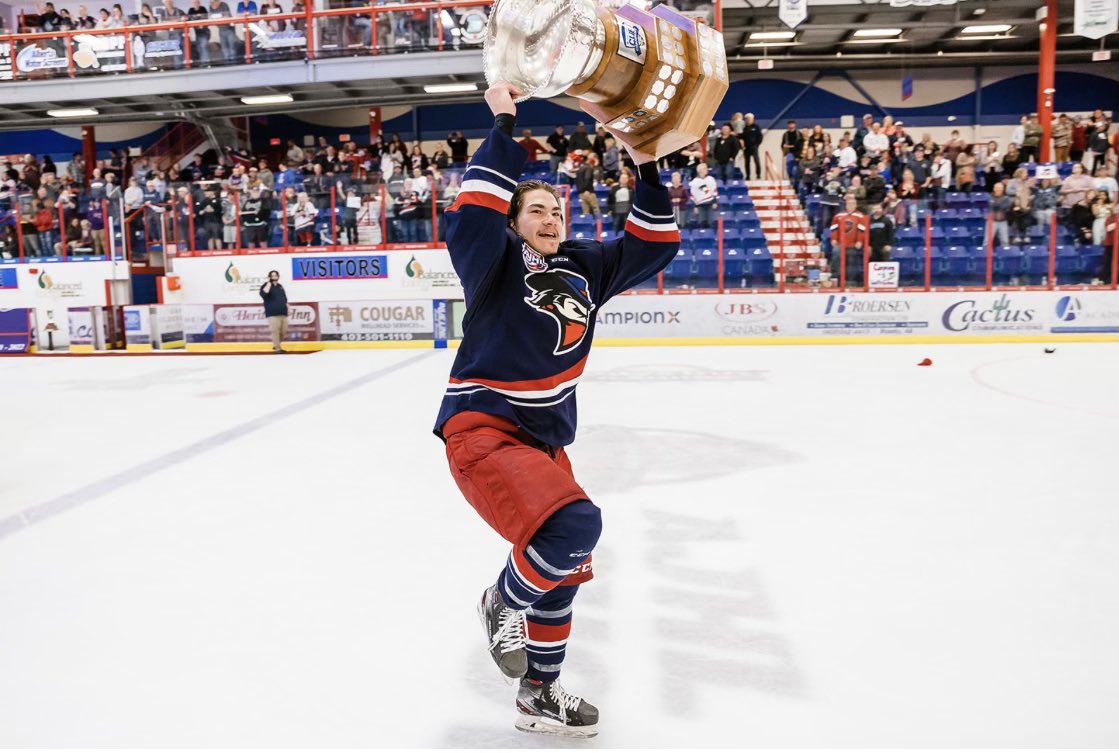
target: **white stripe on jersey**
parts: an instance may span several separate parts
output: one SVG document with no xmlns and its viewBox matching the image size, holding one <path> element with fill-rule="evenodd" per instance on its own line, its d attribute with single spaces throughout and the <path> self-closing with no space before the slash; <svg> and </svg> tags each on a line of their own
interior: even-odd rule
<svg viewBox="0 0 1119 753">
<path fill-rule="evenodd" d="M 518 185 L 518 181 L 490 168 L 479 165 L 470 165 L 465 172 L 468 173 L 472 170 L 477 170 L 486 172 L 494 175 L 511 184 L 515 187 Z"/>
<path fill-rule="evenodd" d="M 450 384 L 446 391 L 456 393 L 468 389 L 481 387 L 486 388 L 504 395 L 526 399 L 536 399 L 556 396 L 565 390 L 578 384 L 580 377 L 576 377 L 553 388 L 545 390 L 519 390 L 505 389 L 474 382 L 464 381 L 458 384 Z"/>
<path fill-rule="evenodd" d="M 645 216 L 646 217 L 654 219 L 666 219 L 675 221 L 675 215 L 656 215 L 646 211 L 638 207 L 634 206 L 631 208 L 631 212 L 636 212 Z"/>
<path fill-rule="evenodd" d="M 482 192 L 490 194 L 499 198 L 506 202 L 510 202 L 512 198 L 512 192 L 504 189 L 488 181 L 479 179 L 464 180 L 460 187 L 461 192 Z"/>
<path fill-rule="evenodd" d="M 655 223 L 647 221 L 635 216 L 631 213 L 628 220 L 638 226 L 652 231 L 667 232 L 677 231 L 678 227 L 675 222 Z"/>
</svg>

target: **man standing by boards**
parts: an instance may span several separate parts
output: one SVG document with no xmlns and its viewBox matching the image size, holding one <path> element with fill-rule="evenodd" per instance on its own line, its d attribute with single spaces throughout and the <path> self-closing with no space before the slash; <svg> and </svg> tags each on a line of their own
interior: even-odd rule
<svg viewBox="0 0 1119 753">
<path fill-rule="evenodd" d="M 282 352 L 281 344 L 288 331 L 288 304 L 285 290 L 279 282 L 279 273 L 275 269 L 269 272 L 268 281 L 261 286 L 260 295 L 264 301 L 265 315 L 269 324 L 273 349 L 276 354 Z"/>
</svg>

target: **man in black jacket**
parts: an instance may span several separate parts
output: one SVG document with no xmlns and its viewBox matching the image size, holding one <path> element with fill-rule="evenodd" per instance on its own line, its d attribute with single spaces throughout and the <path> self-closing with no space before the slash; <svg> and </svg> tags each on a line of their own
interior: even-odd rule
<svg viewBox="0 0 1119 753">
<path fill-rule="evenodd" d="M 740 148 L 739 141 L 729 124 L 723 124 L 714 144 L 713 154 L 716 164 L 714 171 L 716 178 L 725 182 L 733 179 L 734 162 Z"/>
<path fill-rule="evenodd" d="M 286 293 L 283 287 L 279 282 L 279 272 L 273 269 L 269 274 L 268 281 L 261 286 L 260 295 L 264 301 L 265 315 L 268 321 L 271 333 L 271 339 L 274 352 L 278 353 L 282 352 L 281 344 L 288 331 L 288 307 Z"/>
<path fill-rule="evenodd" d="M 804 139 L 797 128 L 796 121 L 790 120 L 787 125 L 787 130 L 782 137 L 781 146 L 786 165 L 786 173 L 790 181 L 795 185 L 797 182 L 799 161 L 804 145 Z"/>
<path fill-rule="evenodd" d="M 871 216 L 869 222 L 869 243 L 871 252 L 870 261 L 885 262 L 890 260 L 891 253 L 895 238 L 895 228 L 893 220 L 885 214 L 881 204 L 875 204 L 871 209 Z"/>
<path fill-rule="evenodd" d="M 759 156 L 759 152 L 763 139 L 763 132 L 757 124 L 753 113 L 746 113 L 745 118 L 745 125 L 741 135 L 744 153 L 744 173 L 746 181 L 751 179 L 751 161 L 753 162 L 754 168 L 753 174 L 757 180 L 763 178 Z"/>
</svg>

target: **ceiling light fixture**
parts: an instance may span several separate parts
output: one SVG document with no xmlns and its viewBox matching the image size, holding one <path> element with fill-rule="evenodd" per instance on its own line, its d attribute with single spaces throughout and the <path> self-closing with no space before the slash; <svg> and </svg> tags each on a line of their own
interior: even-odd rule
<svg viewBox="0 0 1119 753">
<path fill-rule="evenodd" d="M 884 28 L 880 29 L 861 29 L 854 32 L 854 36 L 859 38 L 866 37 L 892 37 L 900 35 L 904 30 L 900 28 Z"/>
<path fill-rule="evenodd" d="M 1007 24 L 989 24 L 987 25 L 972 25 L 964 27 L 961 31 L 962 34 L 993 34 L 1009 32 L 1014 26 Z"/>
<path fill-rule="evenodd" d="M 909 40 L 902 38 L 879 38 L 875 39 L 854 39 L 844 40 L 843 44 L 888 44 L 904 42 Z"/>
<path fill-rule="evenodd" d="M 94 108 L 65 108 L 63 109 L 52 109 L 47 111 L 48 116 L 58 118 L 91 117 L 99 115 L 99 111 Z"/>
<path fill-rule="evenodd" d="M 801 46 L 802 43 L 795 41 L 777 41 L 773 42 L 749 42 L 742 46 L 745 48 L 779 47 Z"/>
<path fill-rule="evenodd" d="M 472 92 L 477 91 L 477 83 L 468 83 L 429 84 L 424 86 L 424 91 L 431 94 Z"/>
<path fill-rule="evenodd" d="M 1007 34 L 977 35 L 973 34 L 971 35 L 959 35 L 953 38 L 955 41 L 971 41 L 994 40 L 1004 40 L 1017 38 L 1015 36 Z"/>
<path fill-rule="evenodd" d="M 240 101 L 246 105 L 259 105 L 282 104 L 293 102 L 293 97 L 289 94 L 272 94 L 268 95 L 261 95 L 240 97 Z"/>
<path fill-rule="evenodd" d="M 750 34 L 749 40 L 789 40 L 795 38 L 797 32 L 793 31 L 773 31 L 769 32 L 754 32 Z"/>
</svg>

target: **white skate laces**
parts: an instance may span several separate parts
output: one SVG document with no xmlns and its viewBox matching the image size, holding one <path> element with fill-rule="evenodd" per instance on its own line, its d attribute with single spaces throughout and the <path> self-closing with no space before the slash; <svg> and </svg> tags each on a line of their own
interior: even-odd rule
<svg viewBox="0 0 1119 753">
<path fill-rule="evenodd" d="M 567 723 L 567 710 L 577 711 L 579 706 L 583 702 L 580 697 L 567 693 L 562 687 L 558 679 L 549 684 L 549 692 L 552 698 L 557 704 L 559 708 L 559 717 L 562 723 Z"/>
<path fill-rule="evenodd" d="M 489 647 L 491 651 L 500 645 L 501 654 L 526 649 L 527 618 L 525 612 L 511 609 L 507 607 L 502 609 L 499 619 L 499 627 L 492 637 Z"/>
</svg>

